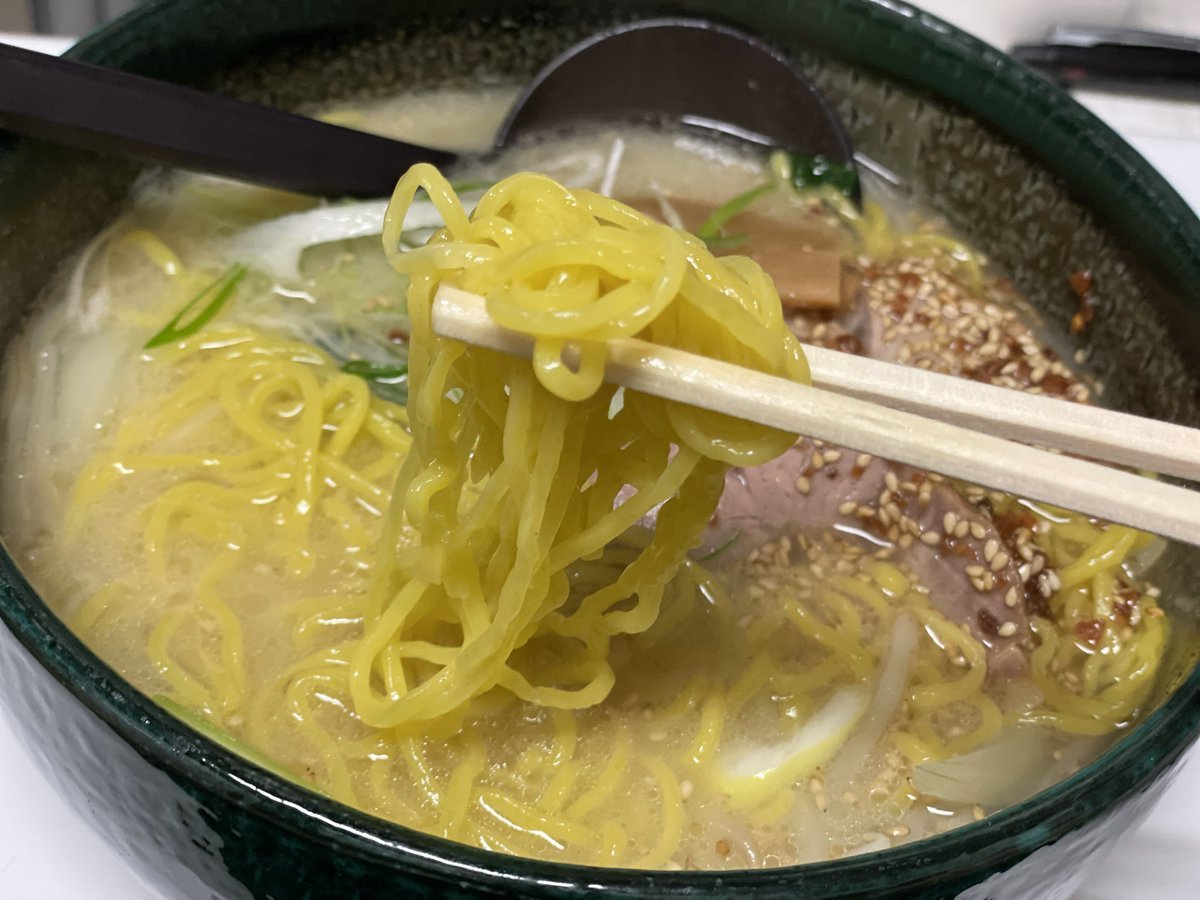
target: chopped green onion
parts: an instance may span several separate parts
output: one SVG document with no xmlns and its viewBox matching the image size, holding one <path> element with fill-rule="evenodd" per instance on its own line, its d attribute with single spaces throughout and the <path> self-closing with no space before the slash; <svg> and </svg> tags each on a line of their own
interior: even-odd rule
<svg viewBox="0 0 1200 900">
<path fill-rule="evenodd" d="M 457 194 L 486 190 L 492 187 L 494 183 L 490 181 L 478 179 L 474 180 L 467 179 L 465 180 L 453 181 L 449 183 L 450 188 Z M 422 188 L 418 188 L 416 194 L 417 197 L 423 196 L 427 199 L 431 199 L 426 191 Z"/>
<path fill-rule="evenodd" d="M 834 162 L 822 155 L 809 156 L 781 151 L 785 156 L 787 164 L 788 180 L 793 188 L 798 191 L 806 191 L 828 186 L 833 188 L 846 197 L 853 199 L 859 187 L 859 175 L 853 167 Z"/>
<path fill-rule="evenodd" d="M 183 339 L 199 331 L 218 314 L 232 295 L 238 284 L 247 273 L 246 265 L 237 264 L 228 269 L 221 277 L 204 289 L 184 306 L 175 317 L 145 344 L 145 349 L 151 349 Z M 184 324 L 180 324 L 199 304 L 205 304 Z"/>
<path fill-rule="evenodd" d="M 407 365 L 377 364 L 364 359 L 346 361 L 341 367 L 341 371 L 372 381 L 394 382 L 406 378 L 408 373 Z"/>
<path fill-rule="evenodd" d="M 730 250 L 742 245 L 748 241 L 749 237 L 746 233 L 739 233 L 731 235 L 714 237 L 704 241 L 710 250 Z"/>
<path fill-rule="evenodd" d="M 289 782 L 300 784 L 310 789 L 314 787 L 312 783 L 300 777 L 260 752 L 248 746 L 216 726 L 202 715 L 187 708 L 163 695 L 154 695 L 152 699 L 166 711 L 217 745 Z"/>
<path fill-rule="evenodd" d="M 694 561 L 703 563 L 711 561 L 724 553 L 732 547 L 743 535 L 740 529 L 722 544 L 705 555 L 695 559 Z"/>
<path fill-rule="evenodd" d="M 743 211 L 761 196 L 776 189 L 775 182 L 768 182 L 735 197 L 718 207 L 700 227 L 696 232 L 696 236 L 707 242 L 722 237 L 721 231 L 726 223 Z"/>
<path fill-rule="evenodd" d="M 345 361 L 340 368 L 342 372 L 362 378 L 368 382 L 373 392 L 384 400 L 402 405 L 407 402 L 408 390 L 408 366 L 403 364 L 382 364 L 363 359 Z"/>
<path fill-rule="evenodd" d="M 450 186 L 457 194 L 490 189 L 494 183 L 486 180 L 462 180 L 450 182 Z"/>
</svg>

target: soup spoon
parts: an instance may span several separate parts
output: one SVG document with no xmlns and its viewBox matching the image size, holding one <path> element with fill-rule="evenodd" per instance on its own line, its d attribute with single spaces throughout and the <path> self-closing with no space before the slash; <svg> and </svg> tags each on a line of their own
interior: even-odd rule
<svg viewBox="0 0 1200 900">
<path fill-rule="evenodd" d="M 0 48 L 0 127 L 45 141 L 311 194 L 338 197 L 377 197 L 389 194 L 402 171 L 418 161 L 445 167 L 459 159 L 454 152 L 394 140 L 128 73 L 6 46 Z M 620 26 L 590 37 L 551 62 L 521 94 L 496 138 L 497 151 L 543 131 L 583 120 L 619 120 L 679 124 L 771 149 L 779 149 L 853 172 L 853 151 L 843 125 L 811 81 L 785 56 L 748 34 L 701 20 L 657 19 Z"/>
</svg>

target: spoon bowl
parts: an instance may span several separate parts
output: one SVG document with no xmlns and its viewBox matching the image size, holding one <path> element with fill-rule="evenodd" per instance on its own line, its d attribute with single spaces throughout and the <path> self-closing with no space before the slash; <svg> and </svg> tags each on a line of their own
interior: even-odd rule
<svg viewBox="0 0 1200 900">
<path fill-rule="evenodd" d="M 623 24 L 596 34 L 572 46 L 543 68 L 521 93 L 495 139 L 499 149 L 531 135 L 588 121 L 604 120 L 679 125 L 752 143 L 768 150 L 780 149 L 850 168 L 854 166 L 853 148 L 843 125 L 823 95 L 791 60 L 748 33 L 703 20 L 666 18 Z"/>
</svg>

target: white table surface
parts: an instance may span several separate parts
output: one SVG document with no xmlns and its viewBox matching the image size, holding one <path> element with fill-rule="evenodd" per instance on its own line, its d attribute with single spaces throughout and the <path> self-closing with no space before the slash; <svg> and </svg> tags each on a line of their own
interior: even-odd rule
<svg viewBox="0 0 1200 900">
<path fill-rule="evenodd" d="M 159 900 L 160 895 L 143 884 L 118 854 L 78 819 L 52 789 L 17 742 L 8 723 L 0 713 L 0 900 Z M 1200 750 L 1193 750 L 1179 778 L 1147 821 L 1093 869 L 1073 900 L 1190 900 L 1200 894 Z M 1200 206 L 1200 105 L 1127 99 L 1089 93 L 1079 98 L 1108 122 L 1164 173 L 1196 210 Z M 971 21 L 963 6 L 985 12 L 996 5 L 954 2 L 952 9 L 948 2 L 934 3 L 944 15 L 987 36 L 991 20 Z M 0 34 L 0 41 L 19 43 L 49 52 L 61 52 L 69 41 Z M 1004 27 L 1011 27 L 1011 17 L 1004 20 Z"/>
</svg>

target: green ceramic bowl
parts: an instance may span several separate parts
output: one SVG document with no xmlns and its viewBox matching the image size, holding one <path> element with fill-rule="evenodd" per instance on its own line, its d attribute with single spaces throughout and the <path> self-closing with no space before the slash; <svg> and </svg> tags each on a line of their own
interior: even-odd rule
<svg viewBox="0 0 1200 900">
<path fill-rule="evenodd" d="M 676 13 L 710 17 L 753 32 L 798 57 L 835 101 L 859 148 L 890 169 L 993 257 L 1052 323 L 1064 323 L 1075 305 L 1065 277 L 1081 267 L 1093 270 L 1101 307 L 1086 342 L 1075 348 L 1105 378 L 1108 402 L 1121 408 L 1200 425 L 1200 223 L 1168 185 L 1121 140 L 1062 92 L 1004 55 L 895 0 L 619 0 L 585 12 L 568 0 L 181 0 L 149 4 L 81 42 L 71 56 L 291 108 L 410 87 L 527 76 L 573 39 L 613 20 Z M 223 751 L 162 712 L 81 645 L 41 601 L 6 554 L 0 553 L 0 698 L 49 775 L 75 808 L 167 893 L 183 897 L 360 898 L 507 895 L 563 897 L 603 893 L 622 896 L 903 897 L 1054 897 L 1067 895 L 1088 861 L 1130 829 L 1162 792 L 1200 727 L 1200 675 L 1196 671 L 1197 555 L 1175 550 L 1164 575 L 1177 629 L 1154 713 L 1102 758 L 1050 791 L 971 826 L 889 851 L 798 868 L 717 874 L 614 871 L 545 864 L 486 853 L 392 826 L 304 791 Z M 0 149 L 0 333 L 10 337 L 61 263 L 114 215 L 138 169 L 129 164 L 5 140 Z"/>
</svg>

